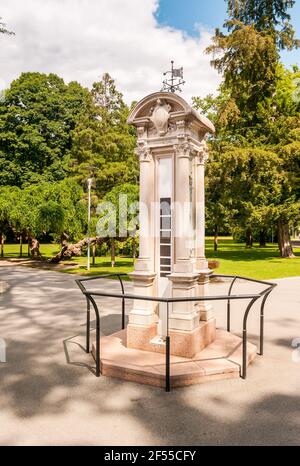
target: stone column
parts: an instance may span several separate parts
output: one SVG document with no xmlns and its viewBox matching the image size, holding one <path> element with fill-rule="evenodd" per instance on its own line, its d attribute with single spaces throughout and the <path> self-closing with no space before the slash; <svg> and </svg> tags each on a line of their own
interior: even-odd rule
<svg viewBox="0 0 300 466">
<path fill-rule="evenodd" d="M 152 229 L 153 221 L 153 214 L 152 210 L 154 199 L 154 161 L 151 153 L 151 149 L 144 143 L 140 143 L 137 149 L 137 153 L 140 161 L 140 240 L 139 257 L 135 264 L 135 270 L 131 275 L 134 287 L 134 294 L 149 297 L 154 297 L 154 282 L 156 275 L 154 272 L 154 256 L 153 252 L 154 246 L 154 237 Z M 129 315 L 129 324 L 136 325 L 153 326 L 157 321 L 157 315 L 155 312 L 156 304 L 150 301 L 135 300 L 131 311 Z M 136 344 L 135 340 L 135 333 L 130 325 L 128 327 L 128 342 L 129 346 Z"/>
<path fill-rule="evenodd" d="M 137 152 L 139 157 L 140 163 L 140 229 L 139 259 L 136 261 L 135 271 L 145 271 L 152 272 L 154 268 L 153 259 L 153 226 L 152 212 L 154 199 L 154 161 L 151 153 L 151 149 L 142 144 L 138 147 Z"/>
<path fill-rule="evenodd" d="M 205 258 L 205 163 L 206 155 L 205 146 L 197 151 L 196 160 L 196 226 L 196 264 L 198 270 L 202 270 L 207 268 L 207 262 Z"/>
<path fill-rule="evenodd" d="M 208 150 L 206 142 L 204 141 L 198 151 L 196 159 L 197 160 L 196 177 L 196 265 L 200 275 L 197 290 L 197 294 L 200 296 L 207 296 L 209 293 L 209 275 L 213 272 L 208 268 L 208 264 L 205 257 L 205 163 L 208 157 Z M 212 307 L 209 303 L 201 302 L 198 307 L 200 314 L 200 321 L 209 321 L 213 316 Z"/>
<path fill-rule="evenodd" d="M 190 227 L 190 187 L 189 183 L 191 147 L 187 140 L 179 140 L 178 145 L 174 146 L 176 157 L 175 203 L 175 262 L 173 272 L 169 277 L 172 284 L 172 296 L 176 298 L 194 297 L 197 286 L 198 275 L 194 270 L 193 264 L 191 258 L 189 231 Z M 170 329 L 182 331 L 192 331 L 199 326 L 199 312 L 194 302 L 186 302 L 182 303 L 173 303 L 171 310 L 169 323 Z"/>
<path fill-rule="evenodd" d="M 189 213 L 190 194 L 189 179 L 190 167 L 189 163 L 190 155 L 190 144 L 186 141 L 179 141 L 178 145 L 174 146 L 176 156 L 175 195 L 175 230 L 174 234 L 175 240 L 175 256 L 174 273 L 188 273 L 192 271 L 190 256 L 189 239 L 186 234 L 190 223 Z"/>
</svg>

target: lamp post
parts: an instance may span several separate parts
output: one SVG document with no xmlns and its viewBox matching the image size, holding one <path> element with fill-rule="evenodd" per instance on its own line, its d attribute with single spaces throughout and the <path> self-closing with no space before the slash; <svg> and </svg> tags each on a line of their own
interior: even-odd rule
<svg viewBox="0 0 300 466">
<path fill-rule="evenodd" d="M 91 210 L 91 192 L 92 180 L 90 177 L 87 181 L 88 189 L 88 232 L 87 230 L 88 235 L 88 239 L 87 256 L 87 269 L 89 272 L 90 268 L 90 228 Z"/>
</svg>

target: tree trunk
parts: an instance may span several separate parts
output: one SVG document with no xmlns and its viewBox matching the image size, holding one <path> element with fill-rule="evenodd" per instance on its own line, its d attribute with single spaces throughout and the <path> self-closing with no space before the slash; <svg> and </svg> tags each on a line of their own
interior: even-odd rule
<svg viewBox="0 0 300 466">
<path fill-rule="evenodd" d="M 115 239 L 113 238 L 111 238 L 111 267 L 114 268 L 115 266 Z"/>
<path fill-rule="evenodd" d="M 36 258 L 42 259 L 42 256 L 40 252 L 40 244 L 38 240 L 34 238 L 31 238 L 30 247 L 30 254 L 32 258 L 38 257 Z"/>
<path fill-rule="evenodd" d="M 65 241 L 62 248 L 60 252 L 50 259 L 47 261 L 50 263 L 58 263 L 63 260 L 70 259 L 75 256 L 76 257 L 77 257 L 81 256 L 82 250 L 82 248 L 88 245 L 89 239 L 87 238 L 83 238 L 85 239 L 81 240 L 75 244 L 69 244 Z M 90 244 L 93 245 L 94 243 L 99 244 L 103 243 L 103 238 L 101 237 L 90 238 Z"/>
<path fill-rule="evenodd" d="M 292 245 L 291 243 L 289 229 L 289 225 L 281 220 L 279 220 L 278 223 L 278 244 L 280 252 L 281 257 L 284 258 L 291 258 L 295 257 L 293 251 Z"/>
<path fill-rule="evenodd" d="M 246 233 L 246 247 L 251 248 L 252 248 L 253 244 L 253 239 L 252 232 L 251 228 L 247 228 Z"/>
<path fill-rule="evenodd" d="M 259 246 L 263 248 L 266 247 L 266 230 L 264 229 L 262 230 L 260 230 L 259 235 Z"/>
<path fill-rule="evenodd" d="M 95 266 L 96 250 L 96 244 L 95 242 L 92 246 L 92 265 Z"/>
<path fill-rule="evenodd" d="M 4 258 L 4 236 L 1 232 L 0 234 L 0 238 L 1 252 L 1 258 Z"/>
<path fill-rule="evenodd" d="M 62 248 L 64 244 L 64 242 L 68 241 L 69 237 L 64 231 L 61 235 L 60 239 L 61 245 Z"/>
<path fill-rule="evenodd" d="M 19 240 L 20 248 L 20 252 L 19 257 L 22 258 L 23 256 L 23 237 L 21 233 Z"/>
<path fill-rule="evenodd" d="M 32 238 L 28 237 L 28 247 L 27 254 L 29 258 L 31 254 L 30 253 L 31 239 Z"/>
<path fill-rule="evenodd" d="M 214 251 L 217 252 L 218 250 L 218 238 L 219 234 L 218 230 L 218 226 L 216 224 L 214 231 Z"/>
</svg>

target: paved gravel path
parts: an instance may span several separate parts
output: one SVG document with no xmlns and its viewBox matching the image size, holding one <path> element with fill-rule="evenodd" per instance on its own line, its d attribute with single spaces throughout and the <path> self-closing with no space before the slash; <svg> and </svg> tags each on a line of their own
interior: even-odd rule
<svg viewBox="0 0 300 466">
<path fill-rule="evenodd" d="M 84 336 L 85 301 L 74 282 L 73 276 L 56 272 L 40 271 L 23 267 L 0 267 L 0 278 L 9 284 L 9 288 L 0 297 L 0 335 L 7 343 L 7 363 L 0 363 L 0 445 L 197 445 L 210 444 L 225 445 L 300 444 L 300 363 L 293 363 L 291 341 L 300 336 L 300 278 L 278 280 L 278 285 L 267 305 L 266 339 L 265 358 L 257 358 L 250 369 L 247 380 L 231 380 L 174 390 L 168 395 L 162 390 L 106 378 L 97 379 L 93 374 L 94 363 L 92 357 L 83 352 Z M 104 335 L 120 329 L 119 305 L 114 301 L 106 301 L 103 309 L 102 328 Z M 224 325 L 225 304 L 217 304 L 218 325 Z M 257 312 L 250 321 L 250 334 L 256 335 L 258 327 Z M 234 313 L 234 330 L 240 330 L 241 314 L 236 306 Z M 103 286 L 117 289 L 117 282 L 106 282 Z M 219 284 L 220 293 L 224 286 Z"/>
</svg>

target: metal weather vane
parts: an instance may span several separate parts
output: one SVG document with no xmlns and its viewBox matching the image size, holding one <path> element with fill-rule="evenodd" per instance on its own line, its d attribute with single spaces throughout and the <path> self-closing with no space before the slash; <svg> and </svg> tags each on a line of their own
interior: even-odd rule
<svg viewBox="0 0 300 466">
<path fill-rule="evenodd" d="M 174 62 L 172 59 L 171 64 L 171 70 L 164 73 L 164 77 L 170 74 L 170 78 L 165 79 L 163 82 L 163 86 L 162 91 L 165 91 L 174 93 L 177 91 L 181 92 L 182 91 L 181 86 L 185 84 L 185 82 L 183 79 L 183 67 L 179 68 L 174 68 Z"/>
</svg>

